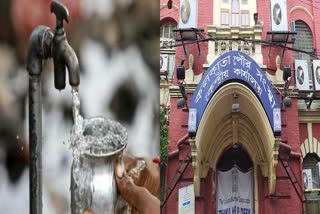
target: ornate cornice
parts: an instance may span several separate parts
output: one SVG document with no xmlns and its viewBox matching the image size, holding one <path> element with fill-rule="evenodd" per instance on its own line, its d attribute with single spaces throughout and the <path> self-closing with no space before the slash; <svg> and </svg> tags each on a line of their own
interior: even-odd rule
<svg viewBox="0 0 320 214">
<path fill-rule="evenodd" d="M 317 110 L 299 110 L 298 114 L 299 122 L 300 123 L 320 123 L 320 109 L 315 109 Z"/>
</svg>

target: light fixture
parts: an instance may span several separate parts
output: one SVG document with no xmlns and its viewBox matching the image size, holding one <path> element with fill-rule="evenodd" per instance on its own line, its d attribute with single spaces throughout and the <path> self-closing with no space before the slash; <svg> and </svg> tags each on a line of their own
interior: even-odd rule
<svg viewBox="0 0 320 214">
<path fill-rule="evenodd" d="M 240 112 L 240 105 L 237 101 L 239 97 L 239 94 L 235 93 L 234 92 L 233 97 L 232 111 L 233 113 L 236 112 Z"/>
<path fill-rule="evenodd" d="M 234 148 L 232 149 L 236 149 L 234 150 L 239 149 L 240 149 L 240 145 L 238 143 L 234 143 L 232 147 Z"/>
<path fill-rule="evenodd" d="M 191 31 L 187 31 L 187 30 L 183 32 L 181 32 L 181 36 L 183 40 L 189 41 L 193 41 L 198 39 L 197 34 L 196 32 L 192 30 Z"/>
<path fill-rule="evenodd" d="M 282 106 L 286 108 L 290 108 L 292 104 L 291 98 L 289 96 L 289 88 L 291 80 L 291 68 L 289 66 L 285 66 L 283 70 L 283 80 L 285 81 L 284 88 L 282 94 Z"/>
<path fill-rule="evenodd" d="M 291 70 L 289 66 L 285 66 L 283 70 L 283 80 L 286 81 L 291 77 Z"/>
<path fill-rule="evenodd" d="M 177 77 L 178 82 L 179 81 L 183 81 L 185 78 L 185 70 L 184 65 L 183 65 L 185 60 L 184 59 L 182 60 L 180 65 L 177 65 L 176 73 Z"/>
<path fill-rule="evenodd" d="M 257 25 L 258 21 L 258 13 L 254 13 L 254 17 L 255 25 Z"/>
<path fill-rule="evenodd" d="M 240 104 L 238 103 L 233 103 L 232 106 L 232 112 L 240 112 Z"/>
<path fill-rule="evenodd" d="M 168 9 L 172 9 L 172 0 L 168 0 L 167 5 Z"/>
<path fill-rule="evenodd" d="M 291 98 L 288 96 L 287 96 L 283 99 L 283 103 L 285 107 L 290 108 L 292 104 Z"/>
<path fill-rule="evenodd" d="M 177 102 L 177 108 L 180 109 L 184 108 L 186 106 L 186 102 L 188 102 L 183 98 L 179 98 Z"/>
</svg>

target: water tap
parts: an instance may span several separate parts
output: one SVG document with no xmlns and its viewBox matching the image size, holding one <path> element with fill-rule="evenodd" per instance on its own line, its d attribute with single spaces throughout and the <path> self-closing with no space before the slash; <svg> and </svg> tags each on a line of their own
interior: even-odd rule
<svg viewBox="0 0 320 214">
<path fill-rule="evenodd" d="M 77 57 L 74 50 L 69 44 L 66 37 L 66 34 L 63 27 L 63 23 L 65 20 L 68 24 L 69 18 L 69 12 L 67 8 L 62 4 L 56 1 L 52 1 L 50 8 L 51 12 L 55 14 L 56 18 L 56 28 L 54 34 L 52 48 L 52 54 L 54 65 L 54 83 L 56 89 L 61 90 L 65 88 L 66 76 L 66 67 L 68 68 L 69 76 L 69 84 L 73 87 L 77 87 L 80 82 L 80 76 L 79 65 Z"/>
<path fill-rule="evenodd" d="M 43 69 L 43 60 L 53 57 L 54 65 L 54 71 L 55 87 L 60 90 L 65 88 L 66 68 L 68 68 L 70 85 L 75 88 L 79 85 L 80 81 L 79 63 L 76 55 L 74 51 L 68 43 L 63 27 L 63 22 L 64 20 L 68 22 L 69 13 L 66 7 L 60 3 L 53 1 L 51 4 L 51 11 L 56 15 L 56 28 L 54 34 L 51 31 L 49 27 L 41 25 L 35 28 L 32 32 L 29 41 L 27 55 L 26 67 L 29 74 L 29 133 L 30 167 L 29 179 L 30 185 L 30 209 L 29 213 L 33 213 L 42 214 L 42 113 L 41 84 L 41 73 Z"/>
</svg>

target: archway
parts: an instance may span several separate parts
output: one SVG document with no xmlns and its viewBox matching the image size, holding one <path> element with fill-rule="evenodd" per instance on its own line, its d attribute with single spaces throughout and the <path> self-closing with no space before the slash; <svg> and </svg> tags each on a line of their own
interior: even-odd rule
<svg viewBox="0 0 320 214">
<path fill-rule="evenodd" d="M 275 183 L 276 179 L 275 168 L 277 164 L 278 146 L 280 139 L 275 138 L 268 119 L 262 106 L 256 96 L 248 87 L 241 83 L 233 82 L 225 85 L 217 91 L 210 101 L 201 119 L 195 139 L 189 140 L 192 151 L 194 174 L 194 179 L 195 195 L 200 197 L 200 179 L 206 177 L 209 169 L 212 168 L 214 177 L 216 173 L 216 168 L 219 158 L 224 153 L 225 149 L 237 144 L 241 144 L 246 150 L 253 161 L 254 175 L 254 209 L 258 211 L 258 191 L 257 170 L 260 169 L 263 176 L 268 178 L 269 187 L 267 191 L 271 195 L 275 190 Z M 239 105 L 239 110 L 233 111 L 231 106 L 235 103 Z M 213 186 L 213 194 L 215 194 L 215 186 Z"/>
<path fill-rule="evenodd" d="M 260 168 L 263 176 L 268 178 L 268 193 L 271 194 L 275 192 L 275 183 L 276 179 L 275 168 L 277 164 L 278 146 L 280 139 L 275 137 L 281 133 L 281 118 L 280 105 L 278 99 L 273 91 L 272 86 L 259 66 L 248 56 L 240 52 L 229 52 L 219 57 L 209 68 L 199 84 L 194 94 L 190 105 L 189 118 L 189 133 L 195 135 L 195 138 L 189 140 L 192 152 L 192 162 L 194 170 L 194 181 L 195 195 L 200 197 L 200 179 L 206 177 L 209 169 L 212 168 L 214 176 L 216 172 L 216 166 L 219 158 L 225 149 L 236 144 L 241 144 L 248 153 L 253 162 L 254 172 L 255 210 L 258 209 L 257 199 L 258 195 L 256 169 Z M 215 192 L 215 186 L 213 186 L 213 192 Z"/>
</svg>

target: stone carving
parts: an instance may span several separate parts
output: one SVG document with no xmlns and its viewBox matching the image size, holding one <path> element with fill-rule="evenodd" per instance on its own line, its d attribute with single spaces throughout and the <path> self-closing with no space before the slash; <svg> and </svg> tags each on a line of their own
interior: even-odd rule
<svg viewBox="0 0 320 214">
<path fill-rule="evenodd" d="M 276 67 L 277 69 L 275 75 L 275 82 L 278 83 L 284 83 L 283 78 L 283 70 L 280 69 L 281 60 L 279 55 L 277 55 L 276 60 Z"/>
<path fill-rule="evenodd" d="M 201 73 L 197 75 L 194 74 L 193 66 L 194 64 L 194 58 L 192 54 L 190 54 L 189 57 L 189 67 L 187 71 L 186 69 L 186 75 L 185 80 L 186 84 L 198 84 L 200 81 L 202 77 L 202 73 Z"/>
</svg>

